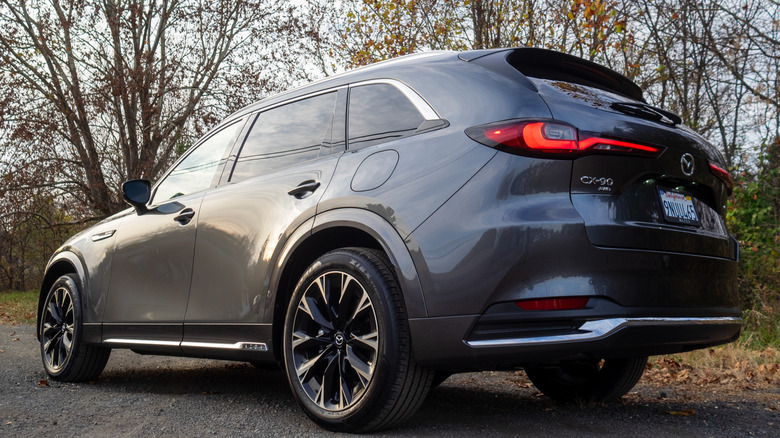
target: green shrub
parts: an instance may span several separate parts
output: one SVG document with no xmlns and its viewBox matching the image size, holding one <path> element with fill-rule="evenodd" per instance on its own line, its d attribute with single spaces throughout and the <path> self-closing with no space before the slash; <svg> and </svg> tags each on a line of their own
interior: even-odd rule
<svg viewBox="0 0 780 438">
<path fill-rule="evenodd" d="M 728 206 L 727 219 L 730 230 L 740 242 L 739 276 L 738 281 L 746 323 L 745 327 L 747 344 L 754 348 L 780 345 L 780 170 L 777 165 L 779 158 L 776 153 L 761 157 L 756 175 L 743 175 L 738 179 L 733 197 Z"/>
</svg>

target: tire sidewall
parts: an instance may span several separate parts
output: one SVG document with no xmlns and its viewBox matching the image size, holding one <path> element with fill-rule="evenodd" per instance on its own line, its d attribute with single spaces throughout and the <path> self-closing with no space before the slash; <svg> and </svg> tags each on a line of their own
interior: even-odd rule
<svg viewBox="0 0 780 438">
<path fill-rule="evenodd" d="M 73 303 L 74 326 L 72 344 L 68 355 L 63 366 L 56 370 L 52 369 L 46 361 L 44 347 L 44 340 L 43 333 L 47 310 L 44 308 L 38 325 L 39 345 L 42 361 L 45 369 L 48 375 L 54 378 L 67 375 L 70 371 L 78 353 L 81 340 L 81 336 L 83 324 L 82 319 L 82 309 L 78 284 L 76 279 L 71 275 L 64 275 L 57 279 L 50 289 L 43 304 L 47 307 L 54 293 L 61 287 L 66 287 Z"/>
<path fill-rule="evenodd" d="M 320 258 L 305 271 L 297 285 L 288 306 L 284 325 L 283 338 L 284 368 L 295 398 L 309 416 L 317 422 L 327 424 L 332 428 L 337 428 L 341 424 L 360 424 L 362 419 L 372 414 L 379 401 L 385 398 L 384 392 L 397 373 L 398 321 L 394 314 L 394 306 L 388 284 L 384 284 L 381 273 L 367 257 L 352 251 L 338 250 L 326 254 Z M 354 405 L 344 410 L 336 412 L 323 409 L 311 401 L 299 382 L 296 374 L 292 357 L 292 327 L 298 303 L 312 281 L 321 275 L 333 271 L 343 271 L 353 276 L 363 286 L 372 302 L 376 317 L 379 336 L 379 347 L 376 368 L 366 391 Z"/>
</svg>

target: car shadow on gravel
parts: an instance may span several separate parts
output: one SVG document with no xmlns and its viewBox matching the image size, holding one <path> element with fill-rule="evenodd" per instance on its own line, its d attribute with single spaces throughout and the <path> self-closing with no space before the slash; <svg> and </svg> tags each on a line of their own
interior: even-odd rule
<svg viewBox="0 0 780 438">
<path fill-rule="evenodd" d="M 744 401 L 737 405 L 729 402 L 705 403 L 678 398 L 666 399 L 655 388 L 641 387 L 617 403 L 557 405 L 533 387 L 522 372 L 457 374 L 439 387 L 432 390 L 419 412 L 407 423 L 394 430 L 384 431 L 382 435 L 401 435 L 472 436 L 476 434 L 526 436 L 652 436 L 686 435 L 699 436 L 751 433 L 760 435 L 773 425 L 754 421 L 762 417 L 763 405 Z M 105 392 L 130 394 L 135 393 L 182 397 L 197 403 L 210 404 L 220 410 L 227 406 L 238 411 L 256 410 L 258 404 L 274 406 L 286 418 L 299 421 L 295 430 L 324 434 L 329 434 L 309 423 L 293 399 L 284 373 L 277 369 L 259 369 L 247 363 L 162 358 L 140 361 L 141 367 L 115 368 L 109 366 L 96 384 Z"/>
<path fill-rule="evenodd" d="M 124 350 L 114 351 L 104 372 L 96 381 L 88 383 L 62 383 L 48 378 L 42 368 L 33 328 L 28 326 L 6 327 L 0 338 L 0 436 L 50 436 L 107 436 L 229 436 L 233 437 L 276 436 L 333 436 L 309 421 L 294 400 L 283 372 L 277 369 L 258 369 L 247 363 L 140 355 Z M 557 405 L 539 393 L 521 371 L 459 374 L 451 377 L 439 387 L 432 390 L 419 412 L 407 423 L 380 433 L 389 436 L 627 436 L 775 436 L 780 422 L 780 389 L 774 387 L 725 393 L 720 385 L 696 386 L 642 382 L 620 402 L 607 405 Z"/>
<path fill-rule="evenodd" d="M 196 364 L 191 367 L 184 367 L 151 369 L 145 368 L 132 368 L 109 370 L 103 372 L 97 382 L 102 387 L 133 392 L 143 392 L 157 394 L 222 394 L 256 396 L 258 392 L 283 396 L 288 399 L 289 389 L 285 375 L 279 370 L 268 370 L 256 368 L 250 364 L 210 361 L 206 364 Z"/>
</svg>

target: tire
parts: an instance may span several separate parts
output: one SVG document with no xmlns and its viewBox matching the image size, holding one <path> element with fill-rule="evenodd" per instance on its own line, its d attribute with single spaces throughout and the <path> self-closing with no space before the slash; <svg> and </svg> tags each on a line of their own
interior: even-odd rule
<svg viewBox="0 0 780 438">
<path fill-rule="evenodd" d="M 93 345 L 86 345 L 82 342 L 83 324 L 81 298 L 76 276 L 69 274 L 59 277 L 47 294 L 39 320 L 38 327 L 41 354 L 44 367 L 48 375 L 53 379 L 66 382 L 78 382 L 89 381 L 97 378 L 104 368 L 110 355 L 110 348 Z"/>
<path fill-rule="evenodd" d="M 431 386 L 433 372 L 416 365 L 412 353 L 409 327 L 400 290 L 389 263 L 382 253 L 364 248 L 344 248 L 327 253 L 314 262 L 302 276 L 292 296 L 286 315 L 283 336 L 284 367 L 294 396 L 309 417 L 320 426 L 331 431 L 352 432 L 368 432 L 392 427 L 410 418 L 423 402 Z"/>
<path fill-rule="evenodd" d="M 586 402 L 606 403 L 615 401 L 630 391 L 640 379 L 644 371 L 648 358 L 644 357 L 606 359 L 602 361 L 586 361 L 568 362 L 552 367 L 526 368 L 526 373 L 531 381 L 543 394 L 559 403 Z"/>
</svg>

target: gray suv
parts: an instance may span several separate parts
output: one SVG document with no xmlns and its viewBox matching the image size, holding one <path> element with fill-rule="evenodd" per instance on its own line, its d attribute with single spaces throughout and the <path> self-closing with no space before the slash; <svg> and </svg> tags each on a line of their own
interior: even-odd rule
<svg viewBox="0 0 780 438">
<path fill-rule="evenodd" d="M 188 151 L 154 186 L 142 179 L 125 182 L 122 190 L 131 207 L 72 237 L 51 257 L 41 290 L 38 312 L 38 334 L 44 366 L 50 377 L 65 381 L 88 381 L 100 375 L 113 347 L 149 354 L 178 355 L 280 364 L 301 407 L 319 426 L 338 431 L 369 431 L 392 427 L 414 415 L 430 388 L 460 371 L 523 368 L 536 386 L 553 400 L 613 401 L 628 392 L 642 376 L 648 355 L 680 352 L 734 341 L 742 326 L 735 277 L 739 247 L 724 225 L 725 202 L 733 184 L 718 150 L 683 125 L 677 115 L 647 104 L 638 85 L 611 70 L 575 57 L 542 49 L 522 48 L 462 52 L 432 52 L 388 61 L 329 78 L 258 102 L 231 115 Z"/>
</svg>

